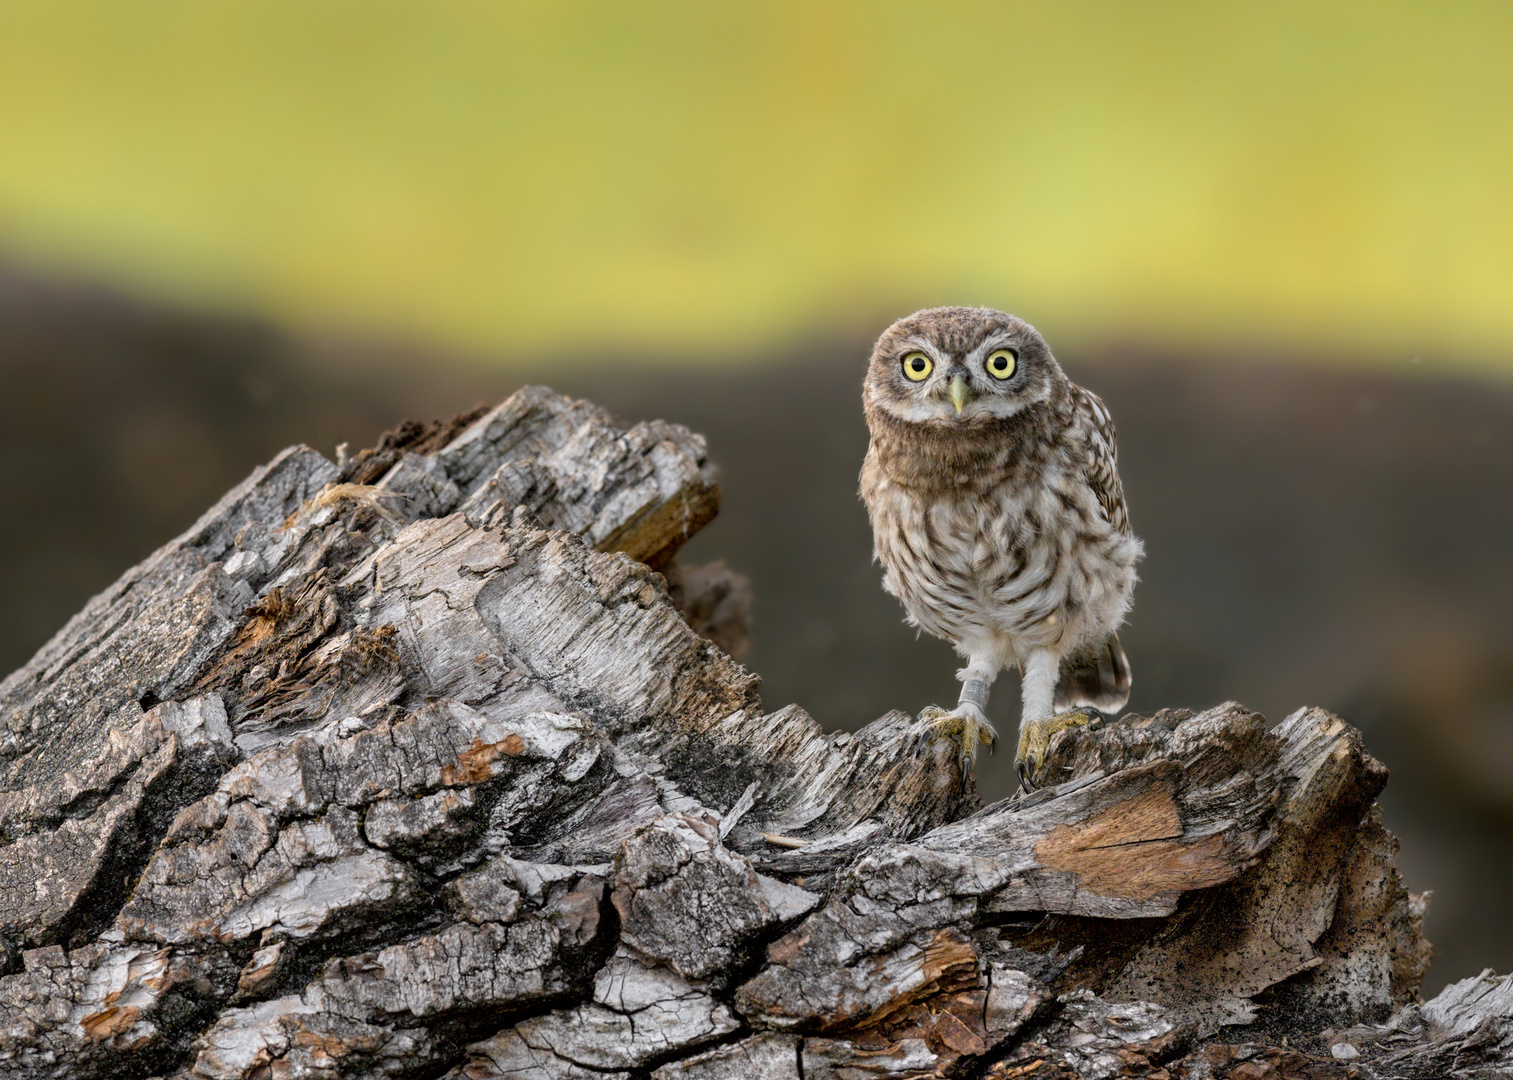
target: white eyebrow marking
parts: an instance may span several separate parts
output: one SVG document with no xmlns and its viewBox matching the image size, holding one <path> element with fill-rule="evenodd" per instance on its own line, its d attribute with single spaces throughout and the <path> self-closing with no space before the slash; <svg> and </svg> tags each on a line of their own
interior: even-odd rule
<svg viewBox="0 0 1513 1080">
<path fill-rule="evenodd" d="M 950 359 L 949 354 L 943 353 L 932 341 L 919 337 L 911 337 L 905 340 L 905 344 L 909 347 L 906 351 L 912 351 L 916 350 L 925 352 L 929 355 L 939 364 L 944 365 L 949 364 Z"/>
<path fill-rule="evenodd" d="M 964 358 L 964 362 L 970 364 L 982 359 L 990 352 L 999 347 L 1011 344 L 1015 336 L 1012 330 L 1000 330 L 989 336 L 975 349 Z"/>
</svg>

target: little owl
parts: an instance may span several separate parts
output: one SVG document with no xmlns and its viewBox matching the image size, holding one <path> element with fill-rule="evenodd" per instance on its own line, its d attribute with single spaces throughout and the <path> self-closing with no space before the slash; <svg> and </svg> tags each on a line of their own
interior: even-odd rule
<svg viewBox="0 0 1513 1080">
<path fill-rule="evenodd" d="M 1022 712 L 1016 767 L 1026 789 L 1035 784 L 1051 736 L 1069 725 L 1085 723 L 1094 715 L 1086 707 L 1115 712 L 1127 703 L 1132 676 L 1116 632 L 1130 606 L 1142 544 L 1131 532 L 1116 463 L 1115 431 L 1109 412 L 1096 396 L 1068 380 L 1037 330 L 1015 316 L 988 309 L 942 308 L 918 312 L 889 326 L 874 347 L 862 394 L 871 440 L 859 480 L 887 590 L 903 602 L 911 624 L 952 644 L 965 661 L 959 705 L 949 713 L 932 706 L 921 714 L 961 741 L 968 760 L 979 738 L 989 745 L 997 738 L 984 713 L 990 687 L 1000 670 L 1016 664 L 1022 669 Z"/>
</svg>

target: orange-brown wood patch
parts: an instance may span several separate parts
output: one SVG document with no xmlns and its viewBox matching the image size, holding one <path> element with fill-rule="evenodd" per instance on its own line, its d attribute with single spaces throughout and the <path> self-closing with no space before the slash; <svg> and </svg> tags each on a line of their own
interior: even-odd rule
<svg viewBox="0 0 1513 1080">
<path fill-rule="evenodd" d="M 460 754 L 456 765 L 443 768 L 441 772 L 441 783 L 448 786 L 475 784 L 490 780 L 493 775 L 491 764 L 502 756 L 517 756 L 525 750 L 524 740 L 517 734 L 512 733 L 498 743 L 485 743 L 475 738 L 470 748 Z"/>
<path fill-rule="evenodd" d="M 1229 860 L 1223 835 L 1217 834 L 1192 842 L 1181 841 L 1183 827 L 1171 791 L 1163 784 L 1154 784 L 1138 794 L 1077 825 L 1060 824 L 1034 847 L 1037 859 L 1044 867 L 1078 875 L 1081 888 L 1105 896 L 1141 901 L 1163 894 L 1176 893 L 1223 883 L 1234 876 L 1238 868 Z"/>
<path fill-rule="evenodd" d="M 140 1017 L 140 1009 L 134 1005 L 121 1007 L 110 1007 L 82 1019 L 80 1023 L 86 1037 L 92 1040 L 101 1040 L 113 1037 L 129 1028 Z"/>
</svg>

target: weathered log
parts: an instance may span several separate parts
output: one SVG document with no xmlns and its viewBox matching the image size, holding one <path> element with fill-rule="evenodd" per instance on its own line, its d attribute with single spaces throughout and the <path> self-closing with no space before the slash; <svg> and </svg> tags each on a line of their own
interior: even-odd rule
<svg viewBox="0 0 1513 1080">
<path fill-rule="evenodd" d="M 1123 719 L 1061 734 L 1051 749 L 1052 787 L 983 808 L 951 742 L 906 713 L 890 713 L 855 734 L 829 733 L 795 705 L 765 713 L 754 677 L 736 662 L 748 594 L 729 570 L 678 567 L 676 549 L 715 513 L 719 488 L 701 438 L 670 424 L 618 425 L 594 405 L 527 388 L 495 409 L 447 423 L 403 426 L 373 449 L 332 463 L 308 447 L 286 451 L 90 605 L 0 688 L 0 1072 L 12 1077 L 658 1077 L 906 1077 L 1496 1075 L 1513 1067 L 1513 989 L 1489 973 L 1420 1004 L 1423 901 L 1404 890 L 1373 803 L 1387 777 L 1352 728 L 1321 710 L 1302 709 L 1274 729 L 1238 705 Z"/>
</svg>

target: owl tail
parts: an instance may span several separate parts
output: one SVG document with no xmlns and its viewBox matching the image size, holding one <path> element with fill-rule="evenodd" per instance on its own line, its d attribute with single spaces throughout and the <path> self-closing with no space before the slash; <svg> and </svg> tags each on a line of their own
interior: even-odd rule
<svg viewBox="0 0 1513 1080">
<path fill-rule="evenodd" d="M 1131 668 L 1117 635 L 1112 633 L 1105 641 L 1084 647 L 1063 659 L 1055 695 L 1055 709 L 1059 712 L 1085 704 L 1105 713 L 1117 713 L 1128 701 L 1132 681 Z"/>
</svg>

